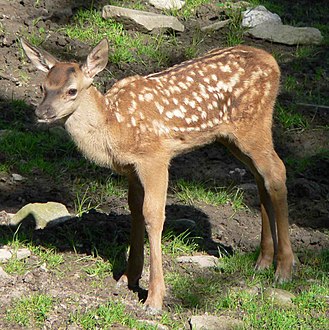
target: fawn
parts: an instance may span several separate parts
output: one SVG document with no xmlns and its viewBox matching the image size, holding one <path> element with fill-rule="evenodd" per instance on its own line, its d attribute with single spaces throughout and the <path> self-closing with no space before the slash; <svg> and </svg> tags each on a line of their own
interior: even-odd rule
<svg viewBox="0 0 329 330">
<path fill-rule="evenodd" d="M 289 237 L 288 213 L 285 166 L 274 150 L 272 139 L 272 123 L 273 109 L 279 88 L 280 71 L 275 59 L 263 50 L 245 46 L 213 50 L 202 57 L 184 62 L 161 72 L 143 76 L 135 75 L 116 82 L 104 96 L 92 84 L 94 76 L 106 67 L 108 60 L 108 43 L 105 38 L 89 54 L 84 64 L 60 62 L 47 52 L 20 40 L 27 56 L 38 69 L 48 73 L 42 86 L 44 98 L 35 111 L 40 122 L 50 123 L 61 120 L 82 153 L 88 158 L 101 166 L 110 167 L 128 178 L 128 202 L 132 217 L 131 244 L 127 268 L 118 283 L 127 283 L 130 288 L 138 286 L 144 264 L 144 236 L 146 228 L 150 243 L 150 272 L 148 296 L 144 305 L 151 310 L 161 310 L 165 293 L 161 249 L 161 238 L 165 215 L 166 198 L 168 183 L 168 167 L 171 159 L 181 153 L 217 141 L 223 144 L 250 169 L 254 176 L 259 190 L 262 224 L 260 253 L 256 265 L 256 269 L 268 268 L 274 260 L 276 265 L 276 279 L 282 281 L 290 279 L 294 258 Z"/>
</svg>

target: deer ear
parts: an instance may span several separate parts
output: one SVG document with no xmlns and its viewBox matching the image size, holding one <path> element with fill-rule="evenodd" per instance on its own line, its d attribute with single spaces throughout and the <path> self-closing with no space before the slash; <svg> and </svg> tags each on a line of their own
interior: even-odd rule
<svg viewBox="0 0 329 330">
<path fill-rule="evenodd" d="M 91 52 L 88 56 L 86 61 L 82 66 L 82 70 L 84 73 L 88 78 L 92 78 L 106 67 L 108 60 L 108 56 L 109 48 L 107 39 L 103 39 L 102 41 L 97 44 L 97 45 Z"/>
<path fill-rule="evenodd" d="M 57 59 L 47 52 L 38 48 L 34 46 L 33 46 L 23 39 L 21 39 L 21 44 L 26 55 L 30 60 L 36 68 L 42 71 L 47 72 L 58 62 Z"/>
</svg>

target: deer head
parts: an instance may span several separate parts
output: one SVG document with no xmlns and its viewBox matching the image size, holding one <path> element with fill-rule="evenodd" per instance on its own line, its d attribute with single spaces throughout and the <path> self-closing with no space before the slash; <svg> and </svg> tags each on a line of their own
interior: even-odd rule
<svg viewBox="0 0 329 330">
<path fill-rule="evenodd" d="M 36 47 L 21 39 L 21 44 L 27 57 L 29 58 L 36 68 L 47 73 L 46 79 L 41 88 L 43 92 L 43 100 L 35 111 L 39 122 L 43 122 L 50 123 L 61 120 L 65 120 L 78 108 L 86 90 L 90 87 L 96 74 L 103 70 L 106 66 L 108 61 L 108 41 L 104 39 L 90 52 L 84 64 L 60 62 L 49 53 Z"/>
</svg>

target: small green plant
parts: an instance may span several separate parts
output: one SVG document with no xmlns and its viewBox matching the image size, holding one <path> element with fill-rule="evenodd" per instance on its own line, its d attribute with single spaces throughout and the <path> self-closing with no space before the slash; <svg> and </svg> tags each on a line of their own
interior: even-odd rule
<svg viewBox="0 0 329 330">
<path fill-rule="evenodd" d="M 95 261 L 92 265 L 88 266 L 86 266 L 83 268 L 86 273 L 91 277 L 96 277 L 102 279 L 112 274 L 113 267 L 111 263 L 109 261 L 105 261 L 99 258 L 100 259 L 95 260 Z"/>
<path fill-rule="evenodd" d="M 99 307 L 90 310 L 84 313 L 78 311 L 77 313 L 71 315 L 71 322 L 80 325 L 82 328 L 87 330 L 92 329 L 110 329 L 120 325 L 126 328 L 134 329 L 139 330 L 143 329 L 148 330 L 154 329 L 154 330 L 158 327 L 156 326 L 149 325 L 140 321 L 136 320 L 133 316 L 126 312 L 124 303 L 109 301 L 108 303 L 100 305 Z"/>
<path fill-rule="evenodd" d="M 279 104 L 277 104 L 276 109 L 276 116 L 278 119 L 281 125 L 287 130 L 297 130 L 301 131 L 308 128 L 309 127 L 309 123 L 307 119 L 302 115 L 296 112 L 295 107 L 291 106 L 292 107 L 287 108 Z"/>
<path fill-rule="evenodd" d="M 236 188 L 221 188 L 215 187 L 210 189 L 205 187 L 202 183 L 198 182 L 189 182 L 181 180 L 176 183 L 175 190 L 175 194 L 178 199 L 184 203 L 189 204 L 193 204 L 196 202 L 204 202 L 204 203 L 216 206 L 230 203 L 235 211 L 244 207 L 243 198 L 243 193 L 240 189 Z"/>
<path fill-rule="evenodd" d="M 52 309 L 54 302 L 53 298 L 47 295 L 41 294 L 37 294 L 27 297 L 17 299 L 7 311 L 6 316 L 6 320 L 14 324 L 18 324 L 21 326 L 33 328 L 42 326 L 47 316 Z"/>
<path fill-rule="evenodd" d="M 96 210 L 99 206 L 99 204 L 94 205 L 93 202 L 92 198 L 89 196 L 88 195 L 89 191 L 88 187 L 83 193 L 82 195 L 79 195 L 77 192 L 76 199 L 74 202 L 75 208 L 75 212 L 76 216 L 81 217 L 84 213 L 88 213 L 90 210 L 94 209 Z"/>
<path fill-rule="evenodd" d="M 233 8 L 235 7 L 229 8 L 226 11 L 227 16 L 229 17 L 230 21 L 228 25 L 228 30 L 226 36 L 226 42 L 227 46 L 234 46 L 243 43 L 243 34 L 244 30 L 241 26 L 242 18 L 242 9 L 240 8 Z"/>
<path fill-rule="evenodd" d="M 45 263 L 48 270 L 49 269 L 57 269 L 59 265 L 63 263 L 64 261 L 63 255 L 56 252 L 55 248 L 51 247 L 35 246 L 31 244 L 29 248 L 34 254 L 40 258 L 41 263 Z"/>
<path fill-rule="evenodd" d="M 199 246 L 197 242 L 198 237 L 191 237 L 189 231 L 187 230 L 182 233 L 177 235 L 174 232 L 170 231 L 165 232 L 162 239 L 162 251 L 166 254 L 173 256 L 191 254 L 196 251 L 199 250 Z"/>
<path fill-rule="evenodd" d="M 190 18 L 196 14 L 197 9 L 201 6 L 211 2 L 211 0 L 186 0 L 184 6 L 180 9 L 176 9 L 176 8 L 164 11 L 166 14 L 174 16 L 179 17 L 186 20 Z"/>
</svg>

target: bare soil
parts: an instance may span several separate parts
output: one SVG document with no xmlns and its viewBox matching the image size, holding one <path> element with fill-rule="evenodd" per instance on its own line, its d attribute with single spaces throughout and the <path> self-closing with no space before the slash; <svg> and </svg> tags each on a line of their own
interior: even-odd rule
<svg viewBox="0 0 329 330">
<path fill-rule="evenodd" d="M 83 261 L 77 262 L 74 251 L 65 236 L 65 232 L 76 232 L 75 241 L 76 252 L 82 256 L 91 254 L 96 246 L 101 257 L 114 260 L 114 256 L 109 255 L 103 245 L 89 240 L 95 235 L 101 241 L 117 242 L 122 248 L 122 257 L 124 261 L 129 235 L 129 214 L 124 200 L 110 196 L 104 208 L 105 213 L 91 212 L 83 217 L 58 226 L 32 233 L 33 243 L 47 246 L 52 245 L 64 254 L 65 263 L 61 267 L 65 276 L 59 276 L 57 272 L 47 271 L 38 266 L 23 276 L 14 276 L 0 285 L 0 328 L 5 329 L 7 324 L 3 320 L 3 306 L 8 305 L 13 298 L 39 291 L 48 293 L 63 302 L 47 321 L 47 327 L 53 329 L 65 328 L 73 307 L 84 309 L 106 301 L 110 297 L 123 298 L 137 318 L 143 318 L 143 310 L 132 308 L 138 300 L 137 294 L 115 286 L 115 280 L 122 270 L 122 263 L 114 267 L 114 278 L 106 277 L 101 285 L 92 285 L 93 279 L 82 274 Z M 207 182 L 218 186 L 239 185 L 245 190 L 245 202 L 249 208 L 233 212 L 230 205 L 215 207 L 201 203 L 193 206 L 183 205 L 177 201 L 173 192 L 169 193 L 167 209 L 167 224 L 183 217 L 196 221 L 195 235 L 202 237 L 203 251 L 214 254 L 219 247 L 231 252 L 242 251 L 255 251 L 260 241 L 260 218 L 256 188 L 252 175 L 247 171 L 243 176 L 232 174 L 236 168 L 243 169 L 243 165 L 236 160 L 221 146 L 211 145 L 204 148 L 179 157 L 173 161 L 170 171 L 171 182 L 180 179 L 189 179 Z M 24 62 L 16 40 L 25 31 L 32 33 L 43 26 L 49 33 L 42 47 L 62 59 L 83 60 L 91 48 L 82 42 L 70 40 L 58 29 L 71 20 L 71 14 L 82 6 L 89 9 L 91 1 L 40 0 L 37 6 L 35 0 L 0 0 L 0 21 L 6 33 L 0 37 L 0 117 L 6 121 L 16 120 L 10 101 L 14 99 L 22 99 L 32 106 L 26 108 L 25 125 L 27 130 L 39 129 L 34 125 L 34 107 L 40 100 L 41 95 L 39 87 L 44 75 L 35 70 L 31 64 Z M 287 183 L 289 194 L 291 237 L 294 250 L 300 254 L 329 248 L 328 230 L 329 226 L 329 159 L 316 157 L 319 150 L 328 148 L 329 129 L 322 129 L 329 124 L 329 111 L 322 108 L 299 106 L 298 111 L 311 121 L 311 127 L 303 131 L 285 130 L 275 120 L 274 135 L 276 149 L 283 160 L 314 157 L 304 171 L 298 172 L 291 166 L 287 166 Z M 26 181 L 14 182 L 8 174 L 0 177 L 0 210 L 13 213 L 27 203 L 33 202 L 60 201 L 73 211 L 75 196 L 70 188 L 74 178 L 60 185 L 52 179 L 37 172 L 29 175 Z M 177 36 L 179 49 L 173 50 L 171 61 L 173 65 L 185 59 L 180 50 L 191 44 L 197 24 L 204 25 L 216 16 L 214 7 L 204 5 L 193 19 L 184 22 L 187 31 Z M 297 78 L 313 76 L 318 67 L 324 70 L 326 79 L 311 82 L 310 90 L 316 89 L 319 95 L 328 95 L 328 49 L 319 45 L 315 56 L 307 60 Z M 292 74 L 294 62 L 298 61 L 295 56 L 296 48 L 246 38 L 244 43 L 282 54 L 279 61 L 282 71 L 282 81 Z M 108 68 L 117 79 L 134 74 L 146 74 L 154 71 L 156 66 L 134 63 L 120 67 L 109 63 Z M 198 47 L 199 54 L 224 45 L 225 30 L 204 36 Z M 283 93 L 278 97 L 282 105 L 296 102 L 295 93 Z M 105 73 L 97 79 L 104 91 L 115 82 L 107 79 Z M 167 309 L 176 302 L 169 293 L 165 303 Z M 171 270 L 172 265 L 169 259 L 164 261 L 165 270 Z M 97 8 L 108 1 L 92 1 Z M 4 224 L 0 229 L 4 236 L 9 230 Z M 24 82 L 22 72 L 28 73 L 29 83 Z M 30 224 L 21 229 L 29 232 Z M 28 262 L 36 262 L 32 256 Z"/>
</svg>

